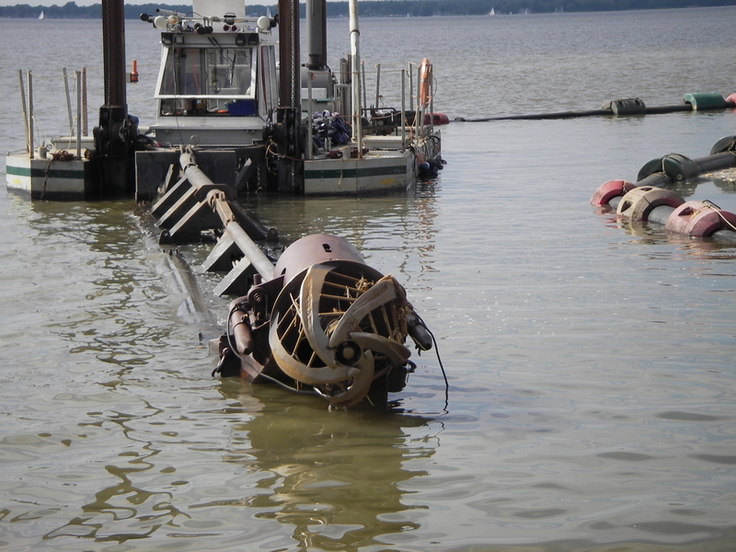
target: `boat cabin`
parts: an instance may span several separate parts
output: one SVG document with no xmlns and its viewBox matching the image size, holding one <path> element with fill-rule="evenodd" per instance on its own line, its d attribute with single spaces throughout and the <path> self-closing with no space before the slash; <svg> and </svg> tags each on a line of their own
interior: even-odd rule
<svg viewBox="0 0 736 552">
<path fill-rule="evenodd" d="M 161 31 L 162 58 L 156 87 L 157 119 L 151 129 L 152 137 L 161 144 L 174 146 L 191 143 L 193 134 L 200 146 L 209 147 L 248 145 L 261 139 L 264 122 L 270 118 L 278 104 L 277 68 L 276 57 L 277 38 L 270 32 L 274 22 L 267 17 L 251 18 L 231 12 L 210 16 L 190 16 L 159 10 L 163 15 L 145 18 Z M 240 12 L 245 11 L 240 3 Z"/>
</svg>

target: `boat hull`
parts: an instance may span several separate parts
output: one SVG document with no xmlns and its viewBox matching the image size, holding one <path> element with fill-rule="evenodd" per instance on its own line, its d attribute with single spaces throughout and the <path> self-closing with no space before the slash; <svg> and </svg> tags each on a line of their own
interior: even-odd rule
<svg viewBox="0 0 736 552">
<path fill-rule="evenodd" d="M 403 188 L 412 184 L 416 178 L 415 155 L 409 150 L 402 151 L 369 152 L 361 158 L 333 159 L 314 159 L 304 161 L 304 195 L 324 195 L 368 193 Z"/>
<path fill-rule="evenodd" d="M 440 131 L 433 131 L 423 140 L 405 143 L 400 136 L 373 136 L 365 138 L 364 144 L 368 151 L 359 159 L 354 148 L 347 147 L 342 150 L 342 157 L 310 159 L 304 161 L 304 195 L 330 195 L 375 193 L 406 188 L 416 182 L 419 172 L 419 165 L 426 160 L 440 158 Z"/>
<path fill-rule="evenodd" d="M 77 158 L 65 161 L 56 160 L 52 157 L 46 158 L 31 158 L 29 154 L 25 152 L 15 154 L 11 153 L 6 156 L 6 175 L 7 189 L 12 192 L 27 196 L 32 199 L 59 200 L 81 200 L 88 199 L 90 190 L 87 184 L 91 168 L 88 160 Z"/>
</svg>

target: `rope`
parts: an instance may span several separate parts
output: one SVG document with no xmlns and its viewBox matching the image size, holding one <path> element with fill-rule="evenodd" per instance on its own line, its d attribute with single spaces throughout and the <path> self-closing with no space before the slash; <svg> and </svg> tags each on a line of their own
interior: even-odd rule
<svg viewBox="0 0 736 552">
<path fill-rule="evenodd" d="M 729 221 L 723 214 L 721 208 L 713 202 L 706 199 L 701 201 L 702 207 L 708 207 L 715 211 L 721 219 L 726 226 L 733 231 L 736 232 L 736 226 Z"/>
<path fill-rule="evenodd" d="M 42 186 L 41 194 L 40 198 L 42 201 L 45 197 L 45 196 L 49 174 L 50 167 L 54 160 L 53 156 L 49 161 L 46 168 L 44 172 L 45 172 L 44 180 Z"/>
</svg>

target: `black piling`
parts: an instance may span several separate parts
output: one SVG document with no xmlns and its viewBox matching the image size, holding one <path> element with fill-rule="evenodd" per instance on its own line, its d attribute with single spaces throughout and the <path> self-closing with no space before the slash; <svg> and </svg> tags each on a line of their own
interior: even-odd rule
<svg viewBox="0 0 736 552">
<path fill-rule="evenodd" d="M 274 135 L 278 148 L 278 192 L 300 194 L 304 187 L 301 130 L 301 85 L 300 70 L 299 5 L 298 0 L 279 0 L 279 78 L 279 106 L 277 112 L 277 123 Z"/>
<path fill-rule="evenodd" d="M 92 194 L 105 198 L 132 197 L 135 190 L 133 165 L 135 140 L 137 135 L 137 129 L 128 116 L 126 92 L 125 38 L 124 33 L 125 20 L 123 0 L 102 0 L 102 13 L 104 72 L 104 104 L 100 108 L 98 126 L 94 128 L 95 160 L 94 181 L 88 183 Z"/>
</svg>

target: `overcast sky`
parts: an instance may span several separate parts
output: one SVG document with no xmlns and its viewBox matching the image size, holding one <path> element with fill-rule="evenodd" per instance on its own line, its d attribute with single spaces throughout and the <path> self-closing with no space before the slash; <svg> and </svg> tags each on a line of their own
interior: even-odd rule
<svg viewBox="0 0 736 552">
<path fill-rule="evenodd" d="M 33 7 L 38 6 L 50 6 L 54 5 L 61 6 L 65 5 L 69 0 L 0 0 L 0 6 L 10 6 L 26 4 Z M 192 0 L 167 0 L 163 1 L 149 0 L 125 0 L 125 5 L 137 5 L 149 3 L 158 4 L 184 4 L 189 5 Z M 73 0 L 79 6 L 87 6 L 95 4 L 101 4 L 102 0 Z M 251 3 L 264 5 L 277 4 L 277 0 L 255 0 Z"/>
<path fill-rule="evenodd" d="M 0 0 L 0 6 L 15 6 L 19 4 L 26 4 L 30 6 L 62 6 L 70 1 L 70 0 Z M 77 6 L 90 6 L 93 4 L 102 4 L 102 0 L 71 0 L 72 1 L 77 3 Z M 146 4 L 157 3 L 152 0 L 149 2 L 124 0 L 126 4 Z M 161 3 L 172 4 L 187 4 L 186 0 L 179 2 L 169 1 Z"/>
<path fill-rule="evenodd" d="M 0 6 L 10 6 L 26 4 L 33 7 L 38 6 L 50 6 L 54 5 L 61 6 L 65 5 L 69 1 L 74 1 L 79 6 L 89 6 L 95 4 L 101 4 L 103 0 L 0 0 Z M 163 1 L 159 0 L 124 0 L 126 5 L 154 4 L 183 5 L 190 5 L 192 0 L 167 0 Z M 245 2 L 247 8 L 248 3 L 263 5 L 276 5 L 278 0 L 254 0 L 251 2 Z M 302 4 L 305 0 L 300 0 Z"/>
<path fill-rule="evenodd" d="M 69 1 L 74 1 L 79 6 L 87 6 L 95 4 L 101 4 L 102 0 L 0 0 L 0 6 L 10 6 L 26 4 L 33 7 L 38 6 L 50 6 L 54 5 L 61 6 L 65 5 Z M 131 0 L 125 0 L 125 4 L 136 5 L 147 3 L 158 3 L 154 0 L 147 1 L 139 0 L 129 1 Z M 173 4 L 186 4 L 190 3 L 189 0 L 168 0 L 165 2 L 160 2 L 160 3 Z"/>
</svg>

